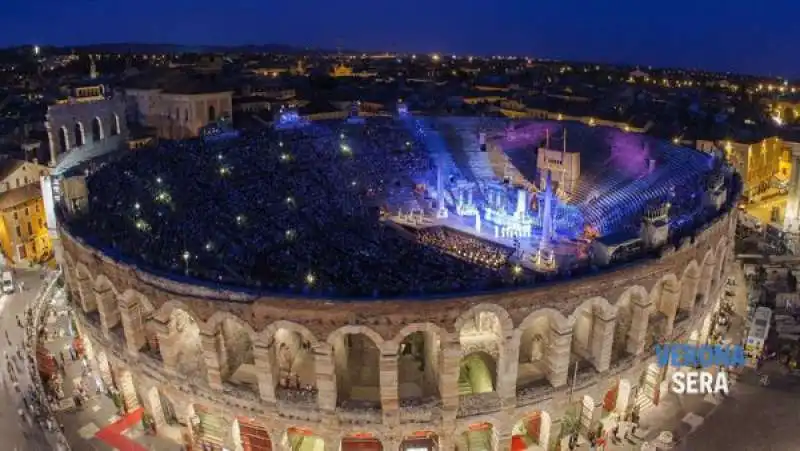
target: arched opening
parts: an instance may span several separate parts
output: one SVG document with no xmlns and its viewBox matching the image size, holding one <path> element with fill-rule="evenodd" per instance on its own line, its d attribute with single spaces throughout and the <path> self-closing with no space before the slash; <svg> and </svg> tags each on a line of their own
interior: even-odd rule
<svg viewBox="0 0 800 451">
<path fill-rule="evenodd" d="M 208 122 L 212 122 L 216 120 L 216 111 L 214 106 L 213 105 L 209 105 L 208 110 Z"/>
<path fill-rule="evenodd" d="M 179 373 L 191 377 L 206 378 L 206 368 L 199 327 L 194 318 L 183 310 L 174 309 L 170 316 L 167 343 L 160 343 L 162 356 L 165 360 L 170 359 L 174 364 L 174 368 Z M 170 356 L 164 356 L 165 352 L 169 352 Z"/>
<path fill-rule="evenodd" d="M 680 299 L 674 324 L 680 323 L 689 318 L 698 297 L 698 292 L 700 284 L 700 279 L 701 273 L 696 261 L 692 261 L 683 272 L 680 283 Z"/>
<path fill-rule="evenodd" d="M 516 423 L 513 429 L 512 436 L 512 451 L 521 451 L 525 450 L 532 451 L 549 451 L 549 447 L 551 424 L 551 420 L 548 412 L 537 411 L 527 415 Z"/>
<path fill-rule="evenodd" d="M 469 354 L 462 358 L 460 365 L 460 369 L 458 381 L 459 393 L 460 396 L 493 392 L 496 390 L 497 377 L 497 367 L 494 357 L 483 351 L 478 351 Z"/>
<path fill-rule="evenodd" d="M 100 119 L 96 116 L 92 121 L 92 126 L 91 124 L 92 132 L 92 142 L 98 142 L 104 138 L 103 133 L 102 125 Z"/>
<path fill-rule="evenodd" d="M 286 328 L 279 328 L 274 332 L 273 361 L 274 380 L 276 385 L 276 396 L 280 399 L 303 399 L 315 402 L 317 393 L 315 360 L 311 343 L 301 332 Z"/>
<path fill-rule="evenodd" d="M 215 412 L 210 408 L 202 405 L 194 404 L 192 408 L 195 414 L 191 417 L 193 438 L 199 449 L 203 449 L 220 450 L 224 449 L 225 439 L 229 431 L 230 424 L 226 424 L 225 420 L 223 416 Z"/>
<path fill-rule="evenodd" d="M 314 435 L 312 430 L 303 428 L 289 428 L 286 433 L 286 444 L 291 451 L 313 451 L 325 449 L 324 440 L 321 438 Z"/>
<path fill-rule="evenodd" d="M 428 431 L 418 431 L 404 438 L 400 446 L 400 451 L 433 451 L 438 449 L 438 437 L 434 432 Z"/>
<path fill-rule="evenodd" d="M 632 324 L 633 318 L 631 302 L 631 295 L 626 293 L 617 301 L 617 308 L 612 349 L 612 361 L 617 361 L 637 353 L 638 349 L 638 345 L 635 339 L 631 335 Z"/>
<path fill-rule="evenodd" d="M 272 443 L 268 431 L 264 425 L 257 421 L 251 418 L 241 417 L 237 417 L 233 424 L 233 436 L 237 446 L 236 450 L 245 451 L 272 451 Z"/>
<path fill-rule="evenodd" d="M 69 149 L 69 145 L 68 132 L 66 126 L 59 127 L 58 136 L 58 150 L 60 154 L 66 153 Z"/>
<path fill-rule="evenodd" d="M 78 147 L 85 145 L 85 138 L 83 124 L 80 122 L 76 122 L 74 126 L 75 142 L 75 146 Z"/>
<path fill-rule="evenodd" d="M 549 353 L 555 351 L 551 347 L 551 318 L 545 314 L 523 324 L 524 328 L 521 335 L 518 360 L 517 385 L 517 391 L 529 389 L 549 384 Z"/>
<path fill-rule="evenodd" d="M 724 242 L 719 243 L 715 253 L 714 260 L 716 264 L 713 271 L 713 276 L 711 286 L 711 293 L 717 293 L 719 289 L 722 282 L 722 277 L 724 273 L 724 268 L 726 253 L 726 247 Z"/>
<path fill-rule="evenodd" d="M 224 383 L 257 392 L 258 388 L 258 381 L 254 358 L 253 341 L 247 328 L 239 321 L 229 317 L 221 320 L 218 324 L 216 332 L 217 338 L 220 342 L 218 348 L 218 357 L 220 364 L 220 375 Z"/>
<path fill-rule="evenodd" d="M 121 315 L 117 298 L 117 293 L 107 277 L 100 275 L 95 282 L 94 291 L 96 300 L 97 310 L 100 317 L 100 323 L 107 331 L 109 335 L 114 337 L 121 342 L 125 343 L 125 334 L 122 326 Z"/>
<path fill-rule="evenodd" d="M 488 423 L 477 424 L 471 425 L 467 431 L 463 433 L 460 442 L 457 447 L 457 451 L 491 451 L 494 449 L 493 442 L 493 426 Z"/>
<path fill-rule="evenodd" d="M 426 332 L 415 332 L 405 337 L 399 346 L 398 355 L 398 395 L 401 402 L 409 402 L 413 400 L 421 400 L 439 397 L 439 386 L 440 338 L 433 332 Z"/>
<path fill-rule="evenodd" d="M 570 363 L 569 378 L 572 379 L 577 375 L 596 373 L 595 365 L 602 350 L 594 342 L 596 323 L 594 301 L 588 301 L 579 307 L 573 314 L 575 320 L 573 328 L 573 337 L 570 356 Z"/>
<path fill-rule="evenodd" d="M 370 337 L 362 333 L 348 333 L 339 337 L 333 348 L 337 386 L 337 400 L 339 405 L 346 408 L 380 409 L 380 352 L 377 346 Z"/>
<path fill-rule="evenodd" d="M 366 433 L 362 433 L 358 434 L 352 434 L 341 439 L 340 451 L 382 451 L 383 447 L 381 441 L 373 436 L 372 434 Z"/>
<path fill-rule="evenodd" d="M 111 122 L 111 136 L 116 136 L 120 134 L 120 122 L 119 117 L 116 113 L 112 113 Z"/>
</svg>

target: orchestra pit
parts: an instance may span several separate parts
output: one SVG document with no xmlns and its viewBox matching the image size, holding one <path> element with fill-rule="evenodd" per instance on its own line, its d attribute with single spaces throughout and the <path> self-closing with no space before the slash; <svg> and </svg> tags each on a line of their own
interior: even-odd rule
<svg viewBox="0 0 800 451">
<path fill-rule="evenodd" d="M 86 350 L 106 383 L 120 391 L 126 409 L 143 408 L 154 419 L 158 433 L 182 437 L 201 449 L 228 450 L 549 450 L 557 443 L 659 402 L 669 375 L 654 364 L 654 344 L 661 341 L 703 343 L 708 339 L 731 257 L 736 220 L 731 211 L 742 188 L 739 178 L 719 157 L 614 129 L 570 123 L 447 117 L 414 117 L 405 111 L 396 117 L 374 117 L 354 122 L 277 123 L 271 128 L 183 141 L 168 141 L 66 174 L 60 181 L 60 256 Z"/>
</svg>

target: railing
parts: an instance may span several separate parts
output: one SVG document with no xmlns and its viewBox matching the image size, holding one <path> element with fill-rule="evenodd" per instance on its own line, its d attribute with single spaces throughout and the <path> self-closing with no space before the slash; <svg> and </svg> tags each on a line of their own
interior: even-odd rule
<svg viewBox="0 0 800 451">
<path fill-rule="evenodd" d="M 497 392 L 487 392 L 485 393 L 463 395 L 459 396 L 458 418 L 466 417 L 481 414 L 492 413 L 501 410 L 502 406 L 501 400 Z"/>
<path fill-rule="evenodd" d="M 33 301 L 29 307 L 31 315 L 25 322 L 25 338 L 24 342 L 27 355 L 36 362 L 36 351 L 38 347 L 39 330 L 43 320 L 50 312 L 49 303 L 56 291 L 58 285 L 58 281 L 62 274 L 61 269 L 47 275 L 42 286 Z M 44 401 L 41 404 L 46 411 L 47 415 L 52 417 L 53 413 L 51 407 L 47 401 L 47 397 L 38 370 L 30 371 L 32 380 L 32 384 L 37 391 L 40 399 Z M 71 449 L 70 445 L 61 431 L 56 428 L 55 435 L 61 449 L 67 451 Z"/>
</svg>

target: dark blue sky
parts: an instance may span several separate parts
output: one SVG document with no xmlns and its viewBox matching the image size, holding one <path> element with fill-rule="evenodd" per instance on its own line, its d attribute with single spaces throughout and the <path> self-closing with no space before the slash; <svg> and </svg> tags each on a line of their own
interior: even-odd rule
<svg viewBox="0 0 800 451">
<path fill-rule="evenodd" d="M 147 42 L 193 44 L 281 43 L 334 48 L 339 45 L 347 48 L 468 54 L 514 54 L 553 58 L 689 67 L 786 76 L 800 76 L 800 39 L 796 26 L 800 11 L 800 2 L 785 0 L 768 2 L 736 0 L 675 0 L 668 2 L 633 0 L 458 0 L 328 0 L 6 0 L 0 14 L 0 44 L 83 44 L 103 42 Z"/>
</svg>

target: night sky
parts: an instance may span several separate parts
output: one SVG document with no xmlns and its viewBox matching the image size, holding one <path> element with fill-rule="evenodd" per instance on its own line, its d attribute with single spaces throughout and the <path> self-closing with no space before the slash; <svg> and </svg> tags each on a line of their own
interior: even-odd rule
<svg viewBox="0 0 800 451">
<path fill-rule="evenodd" d="M 512 54 L 557 59 L 630 63 L 644 65 L 698 68 L 780 76 L 800 76 L 800 63 L 796 19 L 800 14 L 800 2 L 785 0 L 767 2 L 736 0 L 675 0 L 668 2 L 633 0 L 459 0 L 345 0 L 333 1 L 311 0 L 68 0 L 6 0 L 0 15 L 0 46 L 34 43 L 64 45 L 116 42 L 140 42 L 188 44 L 251 44 L 274 43 L 330 48 L 471 54 Z"/>
</svg>

